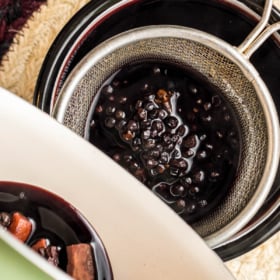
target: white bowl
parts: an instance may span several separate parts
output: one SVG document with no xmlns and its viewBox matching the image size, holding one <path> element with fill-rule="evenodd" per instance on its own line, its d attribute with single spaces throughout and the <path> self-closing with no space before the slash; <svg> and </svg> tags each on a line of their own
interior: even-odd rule
<svg viewBox="0 0 280 280">
<path fill-rule="evenodd" d="M 187 279 L 234 279 L 221 261 L 217 256 L 194 231 L 159 199 L 155 196 L 136 179 L 117 164 L 92 145 L 58 123 L 46 114 L 12 94 L 0 88 L 0 123 L 1 133 L 0 152 L 1 156 L 0 167 L 0 181 L 11 181 L 20 182 L 42 187 L 57 194 L 73 205 L 84 215 L 97 231 L 105 246 L 111 263 L 114 279 L 131 280 L 155 279 L 162 280 L 169 279 L 174 280 Z M 26 258 L 31 258 L 31 253 L 25 255 Z M 25 245 L 17 244 L 18 248 Z"/>
</svg>

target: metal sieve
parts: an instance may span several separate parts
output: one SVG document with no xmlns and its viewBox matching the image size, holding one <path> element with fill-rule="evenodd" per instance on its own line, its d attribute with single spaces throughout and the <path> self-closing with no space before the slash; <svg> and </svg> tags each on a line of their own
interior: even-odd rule
<svg viewBox="0 0 280 280">
<path fill-rule="evenodd" d="M 272 185 L 278 167 L 279 157 L 279 123 L 275 107 L 267 88 L 256 70 L 249 60 L 251 56 L 270 35 L 280 28 L 280 23 L 266 27 L 272 7 L 272 1 L 268 0 L 265 5 L 262 19 L 255 28 L 238 48 L 232 46 L 222 40 L 204 32 L 186 27 L 161 25 L 137 28 L 120 34 L 104 42 L 91 51 L 76 67 L 70 74 L 62 89 L 53 113 L 55 118 L 78 134 L 84 137 L 87 118 L 94 98 L 102 85 L 113 73 L 129 64 L 142 61 L 151 61 L 167 63 L 191 70 L 202 76 L 221 91 L 226 99 L 231 105 L 238 119 L 241 133 L 241 160 L 233 186 L 222 203 L 208 215 L 191 226 L 206 240 L 210 247 L 215 248 L 244 227 L 256 213 L 263 203 Z"/>
</svg>

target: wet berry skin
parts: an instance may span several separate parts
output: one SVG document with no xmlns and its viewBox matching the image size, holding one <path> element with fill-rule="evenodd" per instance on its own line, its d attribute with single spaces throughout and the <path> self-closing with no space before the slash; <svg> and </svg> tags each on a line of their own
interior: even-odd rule
<svg viewBox="0 0 280 280">
<path fill-rule="evenodd" d="M 218 90 L 195 74 L 171 65 L 146 62 L 129 65 L 115 73 L 102 87 L 97 95 L 98 100 L 91 109 L 88 120 L 89 125 L 94 122 L 94 126 L 88 125 L 87 137 L 89 141 L 111 157 L 150 189 L 187 222 L 191 224 L 207 214 L 218 205 L 228 192 L 235 178 L 240 158 L 240 135 L 236 118 L 232 109 Z"/>
</svg>

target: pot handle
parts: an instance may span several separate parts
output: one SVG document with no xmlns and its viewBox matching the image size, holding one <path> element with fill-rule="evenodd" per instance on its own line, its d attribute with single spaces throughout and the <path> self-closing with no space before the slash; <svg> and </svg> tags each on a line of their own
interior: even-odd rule
<svg viewBox="0 0 280 280">
<path fill-rule="evenodd" d="M 236 48 L 240 53 L 244 55 L 249 59 L 251 56 L 260 46 L 266 39 L 276 31 L 280 30 L 280 22 L 278 22 L 267 27 L 266 27 L 268 23 L 271 13 L 273 5 L 273 0 L 266 0 L 265 3 L 263 12 L 262 17 L 258 24 L 256 26 L 240 45 Z"/>
</svg>

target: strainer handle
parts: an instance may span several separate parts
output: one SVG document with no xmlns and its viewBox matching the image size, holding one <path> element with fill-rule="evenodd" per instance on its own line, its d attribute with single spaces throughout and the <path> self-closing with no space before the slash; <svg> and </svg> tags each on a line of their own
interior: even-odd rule
<svg viewBox="0 0 280 280">
<path fill-rule="evenodd" d="M 280 22 L 276 22 L 278 23 L 275 23 L 266 28 L 251 44 L 243 53 L 247 58 L 250 58 L 255 51 L 265 42 L 267 38 L 277 31 L 280 30 Z"/>
<path fill-rule="evenodd" d="M 240 51 L 238 52 L 244 53 L 250 46 L 253 42 L 260 34 L 265 28 L 268 22 L 270 17 L 273 4 L 273 0 L 267 0 L 265 3 L 263 13 L 261 19 L 254 29 L 251 32 L 245 39 L 241 45 L 237 48 Z"/>
<path fill-rule="evenodd" d="M 280 22 L 273 24 L 268 27 L 266 27 L 268 23 L 271 13 L 273 5 L 273 0 L 266 0 L 265 3 L 263 12 L 261 20 L 259 22 L 249 35 L 247 36 L 241 45 L 237 48 L 239 52 L 246 56 L 249 59 L 255 51 L 259 48 L 262 43 L 266 41 L 267 38 L 275 32 L 279 30 L 280 30 Z"/>
</svg>

